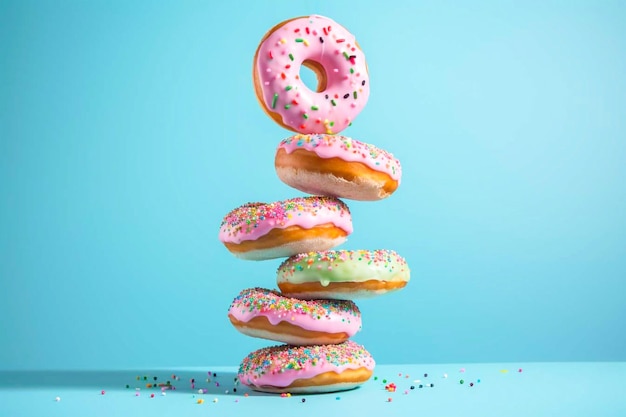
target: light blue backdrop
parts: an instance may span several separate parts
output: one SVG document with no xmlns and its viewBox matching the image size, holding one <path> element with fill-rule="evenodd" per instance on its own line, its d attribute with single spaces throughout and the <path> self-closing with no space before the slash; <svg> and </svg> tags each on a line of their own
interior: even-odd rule
<svg viewBox="0 0 626 417">
<path fill-rule="evenodd" d="M 0 369 L 140 367 L 182 365 L 235 365 L 250 351 L 273 343 L 244 336 L 233 330 L 225 315 L 231 300 L 241 289 L 253 286 L 275 287 L 274 272 L 281 260 L 253 262 L 235 259 L 216 239 L 220 222 L 226 212 L 248 201 L 274 201 L 302 194 L 279 182 L 273 167 L 274 147 L 288 134 L 261 111 L 251 85 L 252 58 L 260 38 L 277 22 L 300 15 L 321 14 L 333 18 L 355 34 L 368 59 L 372 91 L 368 105 L 345 134 L 393 152 L 403 163 L 404 175 L 399 190 L 382 202 L 351 202 L 355 231 L 343 248 L 388 248 L 408 258 L 413 277 L 405 291 L 360 302 L 364 323 L 355 340 L 367 346 L 379 363 L 626 360 L 626 2 L 617 1 L 456 2 L 342 1 L 203 2 L 1 1 L 0 9 Z"/>
</svg>

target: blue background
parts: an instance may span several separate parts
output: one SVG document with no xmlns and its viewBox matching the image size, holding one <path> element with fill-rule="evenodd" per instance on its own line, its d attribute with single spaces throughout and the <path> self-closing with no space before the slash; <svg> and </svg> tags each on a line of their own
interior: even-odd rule
<svg viewBox="0 0 626 417">
<path fill-rule="evenodd" d="M 343 248 L 392 248 L 408 259 L 413 279 L 403 291 L 358 303 L 363 315 L 363 329 L 356 337 L 380 363 L 434 363 L 516 361 L 626 361 L 626 123 L 626 3 L 618 1 L 445 2 L 373 1 L 350 2 L 280 1 L 265 2 L 17 1 L 1 0 L 0 13 L 0 369 L 53 368 L 116 368 L 211 364 L 236 365 L 250 351 L 273 343 L 240 335 L 225 318 L 230 301 L 241 289 L 253 286 L 274 287 L 279 260 L 256 262 L 236 260 L 216 239 L 220 221 L 228 211 L 248 201 L 273 201 L 302 195 L 279 181 L 272 166 L 276 144 L 290 134 L 270 120 L 257 104 L 251 81 L 252 59 L 259 40 L 276 23 L 295 16 L 318 14 L 329 16 L 355 34 L 368 59 L 372 91 L 368 105 L 345 134 L 393 152 L 404 165 L 402 184 L 395 194 L 382 202 L 351 202 L 355 231 Z"/>
</svg>

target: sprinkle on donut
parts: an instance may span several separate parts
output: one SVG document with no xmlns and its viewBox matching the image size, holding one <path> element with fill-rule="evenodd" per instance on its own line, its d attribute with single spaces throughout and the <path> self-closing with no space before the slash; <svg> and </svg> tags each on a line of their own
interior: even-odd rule
<svg viewBox="0 0 626 417">
<path fill-rule="evenodd" d="M 285 260 L 279 267 L 277 271 L 277 284 L 283 295 L 303 299 L 315 299 L 322 298 L 326 299 L 349 300 L 374 297 L 404 288 L 410 279 L 410 270 L 405 259 L 392 250 L 329 250 L 296 254 Z"/>
<path fill-rule="evenodd" d="M 294 273 L 308 269 L 314 268 L 320 270 L 330 271 L 337 267 L 341 264 L 349 261 L 366 266 L 371 269 L 376 268 L 388 273 L 396 273 L 409 270 L 406 260 L 400 256 L 393 250 L 379 250 L 334 250 L 304 253 L 295 255 L 285 260 L 278 268 L 283 277 L 293 276 Z"/>
<path fill-rule="evenodd" d="M 297 223 L 305 228 L 311 227 L 312 219 L 318 218 L 322 219 L 326 217 L 331 218 L 348 233 L 352 232 L 351 216 L 347 205 L 337 198 L 321 196 L 312 196 L 310 197 L 299 197 L 271 203 L 248 203 L 235 209 L 226 215 L 221 223 L 219 236 L 222 241 L 237 242 L 248 240 L 254 240 L 263 235 L 273 228 L 283 228 Z"/>
<path fill-rule="evenodd" d="M 294 298 L 285 297 L 276 291 L 260 288 L 251 288 L 242 291 L 233 301 L 229 310 L 238 310 L 243 312 L 262 313 L 271 312 L 280 315 L 288 316 L 297 315 L 305 315 L 317 320 L 329 319 L 332 314 L 339 314 L 349 321 L 351 316 L 360 320 L 360 312 L 357 306 L 353 302 L 345 300 L 323 300 L 307 301 Z"/>
<path fill-rule="evenodd" d="M 315 15 L 289 20 L 281 23 L 266 35 L 256 52 L 254 77 L 257 96 L 265 111 L 283 127 L 301 133 L 337 133 L 349 126 L 365 105 L 369 96 L 369 84 L 367 67 L 364 56 L 353 35 L 340 25 L 329 18 Z M 318 92 L 311 91 L 302 81 L 299 74 L 302 65 L 307 66 L 315 72 L 319 80 Z"/>
<path fill-rule="evenodd" d="M 361 314 L 358 308 L 352 301 L 342 300 L 327 300 L 321 299 L 308 301 L 287 297 L 276 291 L 262 288 L 250 288 L 242 291 L 232 302 L 228 312 L 229 319 L 235 328 L 244 334 L 254 337 L 268 339 L 293 345 L 334 344 L 341 343 L 349 339 L 361 329 Z"/>
<path fill-rule="evenodd" d="M 402 172 L 400 162 L 390 153 L 373 145 L 358 141 L 348 137 L 340 135 L 314 134 L 297 134 L 281 141 L 278 147 L 284 149 L 287 153 L 291 153 L 297 149 L 303 149 L 315 152 L 320 158 L 332 158 L 337 157 L 347 161 L 362 163 L 377 171 L 383 172 L 387 174 L 393 179 L 400 182 Z"/>
<path fill-rule="evenodd" d="M 350 368 L 365 367 L 369 369 L 374 369 L 374 360 L 364 347 L 350 340 L 341 344 L 335 345 L 326 345 L 304 346 L 295 347 L 282 345 L 263 348 L 251 353 L 242 361 L 239 371 L 240 380 L 245 383 L 267 376 L 293 371 L 312 370 L 319 367 L 321 371 L 329 371 L 331 367 L 340 368 Z"/>
</svg>

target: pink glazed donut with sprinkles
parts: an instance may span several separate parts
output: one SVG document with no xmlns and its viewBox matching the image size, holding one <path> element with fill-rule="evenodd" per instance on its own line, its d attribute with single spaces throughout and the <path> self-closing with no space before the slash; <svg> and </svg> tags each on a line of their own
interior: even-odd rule
<svg viewBox="0 0 626 417">
<path fill-rule="evenodd" d="M 327 17 L 315 15 L 308 17 L 301 17 L 283 21 L 270 30 L 263 38 L 255 54 L 253 76 L 256 96 L 265 112 L 281 126 L 292 131 L 302 133 L 337 133 L 347 128 L 362 110 L 367 102 L 369 95 L 368 70 L 364 55 L 352 34 L 340 25 Z M 316 74 L 318 81 L 317 91 L 312 91 L 300 80 L 300 72 L 302 64 Z"/>
<path fill-rule="evenodd" d="M 293 345 L 334 344 L 342 343 L 357 333 L 361 328 L 361 314 L 358 308 L 352 301 L 342 300 L 302 300 L 294 298 L 286 297 L 276 291 L 262 288 L 252 288 L 241 291 L 231 304 L 227 315 L 234 327 L 242 333 L 249 336 L 277 341 Z"/>
<path fill-rule="evenodd" d="M 348 206 L 342 201 L 333 197 L 317 196 L 299 197 L 271 203 L 249 203 L 232 210 L 223 218 L 219 232 L 219 239 L 233 255 L 241 259 L 254 260 L 264 260 L 290 256 L 307 251 L 326 250 L 342 244 L 353 231 L 352 219 Z"/>
<path fill-rule="evenodd" d="M 367 381 L 372 376 L 375 365 L 375 361 L 369 352 L 362 346 L 350 340 L 340 344 L 326 345 L 300 346 L 281 345 L 263 348 L 253 352 L 243 359 L 238 372 L 238 381 L 256 391 L 278 393 L 293 393 L 297 394 L 330 392 L 346 390 L 355 388 Z"/>
<path fill-rule="evenodd" d="M 306 193 L 318 195 L 326 195 L 362 201 L 375 201 L 389 197 L 400 185 L 402 172 L 400 162 L 390 153 L 372 145 L 339 135 L 313 134 L 309 135 L 298 134 L 280 141 L 275 156 L 275 167 L 278 177 L 286 184 Z"/>
</svg>

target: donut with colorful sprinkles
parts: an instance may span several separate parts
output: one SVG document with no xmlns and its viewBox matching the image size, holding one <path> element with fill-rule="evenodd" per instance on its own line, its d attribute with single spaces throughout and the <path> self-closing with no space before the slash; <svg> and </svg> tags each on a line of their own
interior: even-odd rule
<svg viewBox="0 0 626 417">
<path fill-rule="evenodd" d="M 250 288 L 242 291 L 232 302 L 228 312 L 228 317 L 235 328 L 245 335 L 296 345 L 331 344 L 341 343 L 349 339 L 361 329 L 361 314 L 358 308 L 352 301 L 338 300 L 313 300 L 309 301 L 286 297 L 275 291 L 262 288 Z"/>
<path fill-rule="evenodd" d="M 324 196 L 310 196 L 308 197 L 298 197 L 271 203 L 248 203 L 233 210 L 224 217 L 220 226 L 219 239 L 233 255 L 241 259 L 254 260 L 261 260 L 287 257 L 304 252 L 330 249 L 343 243 L 353 231 L 351 214 L 347 205 L 337 198 Z"/>
<path fill-rule="evenodd" d="M 275 167 L 278 177 L 286 184 L 301 191 L 311 194 L 336 196 L 342 198 L 365 201 L 374 201 L 389 197 L 400 185 L 402 172 L 400 162 L 390 153 L 371 145 L 340 135 L 314 134 L 298 134 L 280 141 L 275 156 Z"/>
<path fill-rule="evenodd" d="M 344 300 L 353 300 L 363 298 L 369 298 L 404 288 L 410 279 L 410 270 L 405 259 L 392 250 L 330 250 L 318 252 L 312 252 L 297 254 L 285 260 L 279 267 L 277 273 L 277 284 L 283 295 L 303 299 L 314 299 L 318 298 Z"/>
<path fill-rule="evenodd" d="M 360 386 L 372 376 L 375 365 L 374 359 L 364 347 L 349 340 L 340 344 L 305 346 L 298 346 L 282 345 L 263 348 L 253 352 L 243 359 L 238 372 L 238 381 L 256 391 L 276 393 L 286 392 L 295 394 L 320 393 L 348 390 Z"/>
<path fill-rule="evenodd" d="M 368 70 L 364 55 L 352 34 L 336 22 L 326 17 L 314 15 L 309 17 L 300 17 L 284 21 L 276 25 L 264 36 L 257 49 L 254 58 L 253 80 L 257 98 L 264 111 L 281 126 L 291 131 L 303 133 L 337 133 L 347 128 L 362 110 L 367 102 L 369 95 Z M 318 81 L 317 92 L 310 90 L 300 78 L 300 71 L 302 66 L 309 68 L 316 74 Z"/>
</svg>

